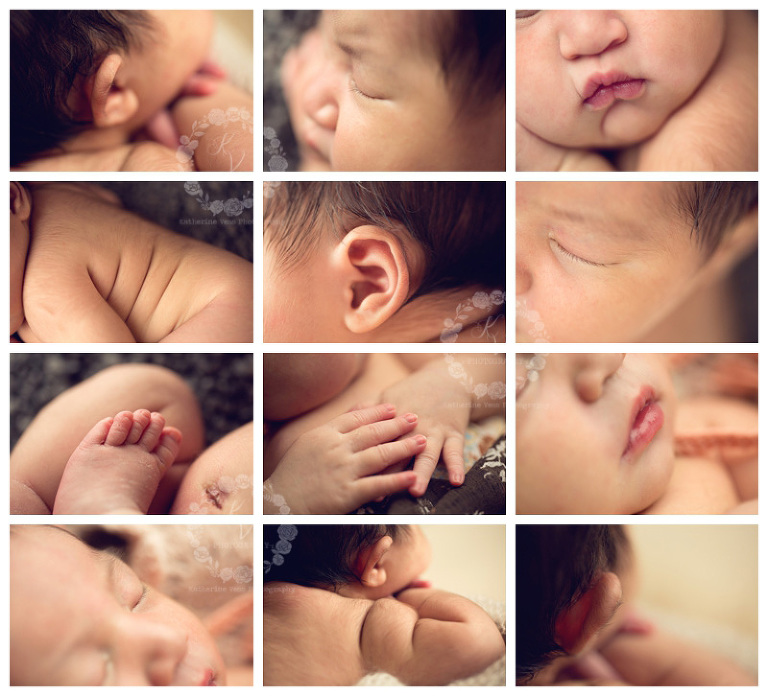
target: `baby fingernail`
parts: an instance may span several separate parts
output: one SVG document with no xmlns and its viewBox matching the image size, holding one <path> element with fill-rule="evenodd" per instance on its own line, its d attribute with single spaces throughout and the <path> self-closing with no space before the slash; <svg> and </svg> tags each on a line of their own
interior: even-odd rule
<svg viewBox="0 0 768 696">
<path fill-rule="evenodd" d="M 417 422 L 418 418 L 415 414 L 411 413 L 407 413 L 403 417 L 406 421 L 410 423 L 414 423 Z"/>
<path fill-rule="evenodd" d="M 416 444 L 418 445 L 422 445 L 426 443 L 427 439 L 425 436 L 421 435 L 415 435 L 413 439 Z"/>
</svg>

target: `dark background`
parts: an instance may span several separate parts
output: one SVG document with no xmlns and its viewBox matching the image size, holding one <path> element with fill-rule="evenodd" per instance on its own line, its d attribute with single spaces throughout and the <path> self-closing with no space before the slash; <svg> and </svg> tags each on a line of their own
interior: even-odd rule
<svg viewBox="0 0 768 696">
<path fill-rule="evenodd" d="M 129 354 L 71 353 L 53 354 L 11 353 L 10 358 L 10 445 L 12 449 L 23 431 L 41 408 L 60 393 L 109 366 L 122 363 L 150 363 L 164 366 L 174 370 L 188 383 L 198 397 L 205 422 L 207 443 L 212 443 L 239 426 L 253 420 L 253 354 L 179 354 L 175 353 L 157 354 Z"/>
<path fill-rule="evenodd" d="M 296 144 L 290 126 L 288 114 L 280 82 L 280 66 L 284 55 L 291 46 L 297 44 L 303 32 L 312 27 L 316 22 L 319 12 L 307 10 L 264 10 L 263 15 L 264 73 L 263 87 L 264 113 L 264 129 L 270 128 L 275 131 L 279 145 L 280 154 L 288 160 L 288 171 L 296 171 L 298 159 Z M 271 171 L 268 162 L 273 153 L 267 151 L 269 140 L 264 138 L 264 171 Z"/>
</svg>

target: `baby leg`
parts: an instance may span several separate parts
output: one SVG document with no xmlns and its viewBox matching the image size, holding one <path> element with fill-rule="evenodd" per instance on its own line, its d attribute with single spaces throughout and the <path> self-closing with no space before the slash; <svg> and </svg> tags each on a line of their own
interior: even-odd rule
<svg viewBox="0 0 768 696">
<path fill-rule="evenodd" d="M 164 415 L 167 424 L 181 431 L 184 437 L 176 461 L 189 463 L 197 457 L 204 445 L 204 426 L 195 394 L 175 372 L 159 366 L 139 364 L 126 364 L 108 368 L 59 395 L 41 410 L 27 428 L 11 453 L 11 514 L 49 514 L 53 507 L 62 474 L 69 458 L 95 423 L 122 410 L 147 409 Z"/>
<path fill-rule="evenodd" d="M 190 467 L 180 486 L 170 514 L 253 514 L 253 423 L 249 423 L 228 434 L 205 450 Z"/>
<path fill-rule="evenodd" d="M 69 459 L 62 476 L 54 503 L 53 514 L 146 514 L 158 488 L 160 481 L 175 459 L 181 443 L 181 434 L 177 429 L 165 426 L 165 418 L 158 413 L 141 409 L 134 412 L 124 411 L 114 417 L 101 420 L 88 433 Z"/>
</svg>

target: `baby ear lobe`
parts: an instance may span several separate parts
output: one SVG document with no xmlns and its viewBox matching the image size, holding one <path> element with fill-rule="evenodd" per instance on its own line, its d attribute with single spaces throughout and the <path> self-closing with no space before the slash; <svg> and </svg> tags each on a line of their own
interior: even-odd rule
<svg viewBox="0 0 768 696">
<path fill-rule="evenodd" d="M 611 620 L 620 604 L 622 595 L 621 582 L 616 574 L 605 572 L 598 579 L 575 603 L 561 611 L 555 622 L 555 642 L 570 655 L 575 655 L 584 651 L 598 634 Z"/>
<path fill-rule="evenodd" d="M 118 73 L 123 63 L 123 58 L 118 54 L 109 54 L 103 59 L 96 72 L 86 83 L 86 89 L 90 90 L 89 103 L 93 124 L 99 128 L 121 125 L 134 116 L 138 109 L 138 97 L 134 91 L 121 84 Z"/>
<path fill-rule="evenodd" d="M 345 236 L 338 248 L 339 261 L 345 270 L 345 302 L 344 321 L 347 329 L 355 333 L 365 333 L 377 328 L 394 315 L 407 300 L 410 288 L 410 273 L 404 249 L 397 237 L 374 226 L 364 225 L 354 229 Z"/>
</svg>

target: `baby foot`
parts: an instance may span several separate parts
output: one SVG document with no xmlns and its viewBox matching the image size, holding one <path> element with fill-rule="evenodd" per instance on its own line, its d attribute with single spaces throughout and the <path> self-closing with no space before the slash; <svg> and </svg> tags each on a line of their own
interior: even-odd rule
<svg viewBox="0 0 768 696">
<path fill-rule="evenodd" d="M 160 414 L 141 409 L 133 412 L 123 411 L 112 417 L 103 419 L 91 429 L 71 456 L 64 470 L 54 503 L 53 514 L 146 514 L 160 481 L 177 456 L 182 436 L 177 429 L 165 426 L 165 418 Z"/>
</svg>

